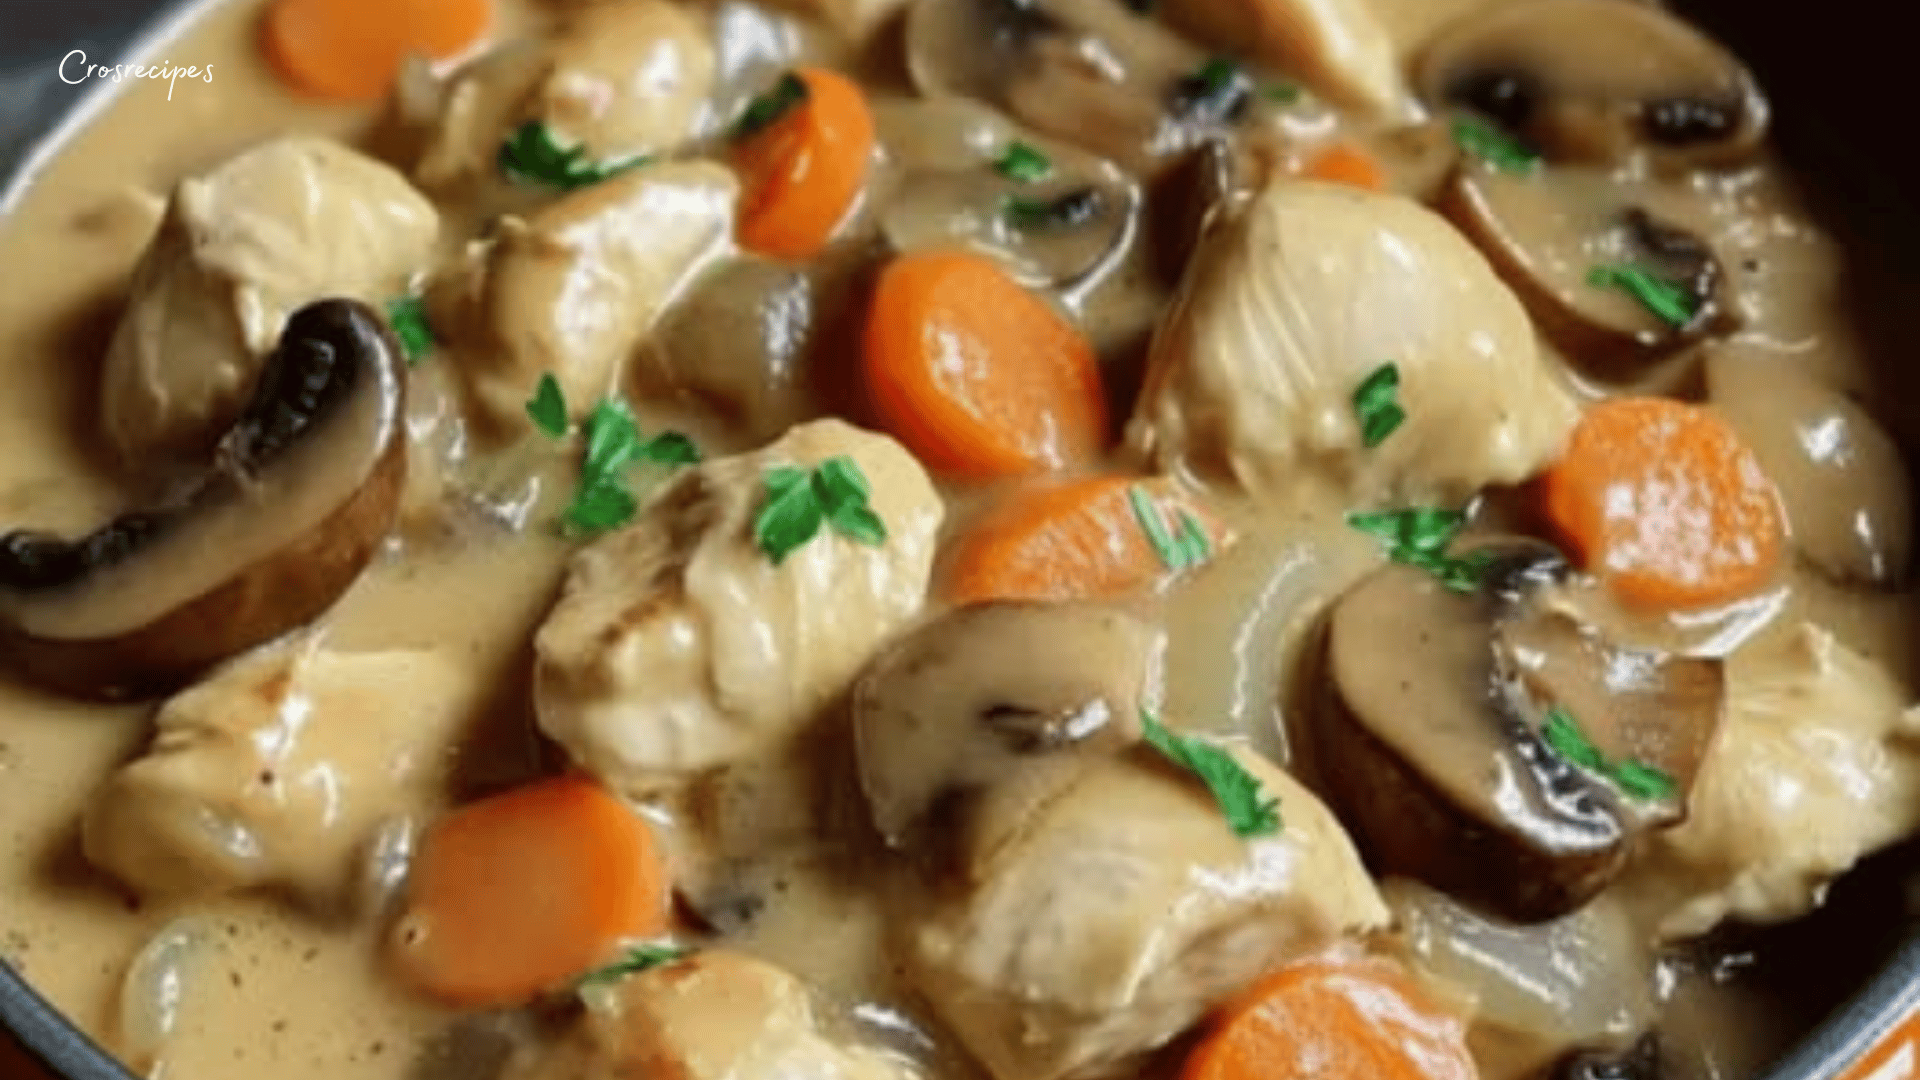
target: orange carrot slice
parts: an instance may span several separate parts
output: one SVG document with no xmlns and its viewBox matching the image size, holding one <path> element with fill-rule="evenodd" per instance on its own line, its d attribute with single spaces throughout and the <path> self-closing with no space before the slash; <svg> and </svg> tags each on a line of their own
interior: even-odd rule
<svg viewBox="0 0 1920 1080">
<path fill-rule="evenodd" d="M 1548 519 L 1583 564 L 1603 577 L 1623 600 L 1648 609 L 1688 609 L 1730 601 L 1762 588 L 1774 571 L 1784 547 L 1784 522 L 1777 492 L 1734 430 L 1710 410 L 1663 398 L 1613 398 L 1589 408 L 1576 428 L 1564 456 L 1544 475 L 1541 487 Z"/>
<path fill-rule="evenodd" d="M 737 230 L 738 241 L 747 249 L 775 258 L 798 261 L 813 257 L 825 246 L 858 197 L 865 182 L 875 138 L 874 121 L 862 90 L 846 77 L 824 69 L 802 67 L 788 73 L 754 108 L 773 108 L 777 115 L 757 118 L 750 109 L 732 155 L 742 181 Z"/>
<path fill-rule="evenodd" d="M 436 60 L 458 55 L 479 42 L 491 20 L 491 0 L 275 0 L 267 10 L 263 29 L 265 54 L 285 82 L 295 90 L 312 96 L 350 101 L 378 99 L 390 91 L 404 58 L 413 54 Z"/>
<path fill-rule="evenodd" d="M 1304 174 L 1308 178 L 1343 184 L 1377 192 L 1385 192 L 1388 187 L 1388 177 L 1383 167 L 1375 157 L 1357 145 L 1349 142 L 1339 142 L 1324 152 L 1307 167 Z"/>
<path fill-rule="evenodd" d="M 869 396 L 882 424 L 933 469 L 966 479 L 989 479 L 1053 469 L 1094 458 L 1104 444 L 1108 420 L 1099 370 L 1092 347 L 1079 330 L 982 255 L 938 250 L 901 256 L 880 272 L 864 335 L 863 359 Z"/>
<path fill-rule="evenodd" d="M 520 1004 L 608 960 L 625 940 L 659 935 L 667 926 L 668 896 L 667 871 L 650 826 L 617 798 L 585 777 L 563 775 L 459 808 L 427 830 L 410 876 L 406 910 L 395 930 L 394 950 L 399 967 L 413 985 L 450 1004 L 478 1009 Z"/>
<path fill-rule="evenodd" d="M 1466 1023 L 1436 1007 L 1400 968 L 1384 960 L 1315 958 L 1293 964 L 1270 974 L 1220 1017 L 1187 1058 L 1180 1080 L 1473 1080 L 1477 1071 L 1466 1045 Z"/>
<path fill-rule="evenodd" d="M 956 604 L 998 600 L 1059 600 L 1112 598 L 1145 589 L 1210 560 L 1230 539 L 1218 519 L 1168 481 L 1106 476 L 1066 482 L 1049 482 L 1023 489 L 989 511 L 956 540 L 949 557 L 944 595 Z"/>
</svg>

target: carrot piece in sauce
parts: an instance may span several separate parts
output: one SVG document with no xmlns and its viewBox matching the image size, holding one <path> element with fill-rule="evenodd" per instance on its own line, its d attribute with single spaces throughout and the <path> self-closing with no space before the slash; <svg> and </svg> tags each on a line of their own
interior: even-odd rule
<svg viewBox="0 0 1920 1080">
<path fill-rule="evenodd" d="M 742 181 L 736 236 L 743 247 L 769 257 L 795 261 L 810 259 L 823 249 L 860 194 L 865 181 L 875 140 L 874 118 L 859 86 L 839 73 L 805 66 L 791 71 L 749 109 L 738 130 L 732 156 Z"/>
<path fill-rule="evenodd" d="M 411 54 L 437 60 L 460 55 L 484 36 L 492 17 L 492 0 L 276 0 L 267 10 L 263 28 L 264 52 L 283 81 L 296 91 L 313 96 L 346 101 L 375 100 L 389 93 L 404 60 Z"/>
<path fill-rule="evenodd" d="M 865 329 L 862 356 L 869 397 L 882 425 L 932 469 L 964 479 L 984 480 L 1045 471 L 1091 460 L 1104 445 L 1108 421 L 1099 368 L 1091 344 L 1077 328 L 984 256 L 954 251 L 934 251 L 899 256 L 879 273 Z"/>
<path fill-rule="evenodd" d="M 1564 455 L 1542 478 L 1541 489 L 1547 518 L 1580 561 L 1605 579 L 1624 602 L 1650 609 L 1688 609 L 1732 601 L 1762 588 L 1771 577 L 1784 548 L 1785 528 L 1779 497 L 1753 454 L 1729 425 L 1710 410 L 1662 397 L 1613 398 L 1590 407 L 1577 425 Z"/>
</svg>

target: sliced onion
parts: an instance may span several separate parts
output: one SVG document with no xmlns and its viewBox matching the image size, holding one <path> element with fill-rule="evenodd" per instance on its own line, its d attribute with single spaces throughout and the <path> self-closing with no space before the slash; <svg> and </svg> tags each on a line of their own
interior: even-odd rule
<svg viewBox="0 0 1920 1080">
<path fill-rule="evenodd" d="M 119 1055 L 136 1074 L 156 1076 L 170 1039 L 178 1028 L 181 1012 L 205 964 L 214 934 L 206 918 L 189 916 L 167 923 L 136 955 L 123 978 L 119 1000 L 118 1029 Z"/>
</svg>

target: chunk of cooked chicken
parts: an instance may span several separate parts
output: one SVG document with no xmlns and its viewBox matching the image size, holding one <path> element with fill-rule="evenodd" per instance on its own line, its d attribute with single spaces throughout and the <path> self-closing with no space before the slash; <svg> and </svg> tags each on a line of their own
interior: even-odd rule
<svg viewBox="0 0 1920 1080">
<path fill-rule="evenodd" d="M 544 373 L 553 373 L 572 407 L 583 413 L 621 385 L 628 362 L 656 318 L 689 280 L 730 249 L 737 182 L 728 168 L 708 161 L 649 165 L 572 194 L 526 219 L 505 218 L 493 240 L 477 245 L 464 265 L 433 283 L 428 293 L 435 324 L 452 344 L 480 416 L 499 427 L 517 431 L 527 423 L 524 407 Z"/>
<path fill-rule="evenodd" d="M 1665 912 L 1659 931 L 1668 938 L 1695 937 L 1728 918 L 1754 923 L 1780 922 L 1800 916 L 1819 905 L 1827 884 L 1864 856 L 1920 829 L 1920 710 L 1907 706 L 1908 695 L 1881 666 L 1853 652 L 1820 627 L 1804 623 L 1786 637 L 1735 653 L 1728 663 L 1729 712 L 1696 782 L 1687 821 L 1656 836 L 1630 878 L 1634 889 L 1648 891 Z"/>
<path fill-rule="evenodd" d="M 575 556 L 560 600 L 538 634 L 535 697 L 540 727 L 586 769 L 616 788 L 636 794 L 769 748 L 800 729 L 846 686 L 877 645 L 922 608 L 943 506 L 925 471 L 909 453 L 889 438 L 829 418 L 800 426 L 762 450 L 709 462 L 678 477 L 651 502 L 637 522 L 586 547 Z M 754 520 L 764 504 L 767 470 L 790 465 L 812 467 L 841 454 L 854 460 L 871 485 L 870 505 L 886 525 L 887 539 L 877 547 L 855 542 L 826 527 L 776 565 L 754 542 Z"/>
<path fill-rule="evenodd" d="M 836 1040 L 824 1032 L 807 987 L 787 972 L 741 953 L 714 948 L 629 977 L 605 993 L 588 992 L 586 1013 L 555 1047 L 525 1049 L 505 1070 L 502 1080 L 610 1080 L 617 1077 L 670 1077 L 674 1080 L 895 1080 L 903 1072 L 879 1052 Z"/>
<path fill-rule="evenodd" d="M 1333 102 L 1379 119 L 1406 121 L 1419 112 L 1401 67 L 1394 39 L 1372 7 L 1372 0 L 1173 0 L 1164 7 L 1168 21 L 1206 41 L 1233 46 L 1235 52 L 1300 78 L 1307 86 Z"/>
<path fill-rule="evenodd" d="M 242 407 L 246 393 L 292 311 L 321 298 L 344 297 L 379 303 L 403 289 L 412 275 L 429 265 L 440 227 L 436 209 L 390 167 L 324 137 L 285 136 L 251 148 L 204 175 L 183 180 L 172 195 L 158 232 L 134 271 L 130 299 L 107 352 L 102 383 L 102 422 L 111 445 L 131 463 L 144 463 L 156 454 L 192 456 L 204 453 Z"/>
<path fill-rule="evenodd" d="M 1261 495 L 1284 490 L 1298 470 L 1322 470 L 1360 501 L 1385 498 L 1457 502 L 1488 484 L 1518 482 L 1555 458 L 1577 417 L 1578 407 L 1536 350 L 1534 333 L 1520 304 L 1476 250 L 1441 218 L 1410 200 L 1336 185 L 1278 179 L 1215 222 L 1202 239 L 1168 320 L 1157 335 L 1128 441 L 1166 469 L 1182 466 Z M 1376 368 L 1397 363 L 1405 422 L 1375 449 L 1364 449 L 1354 402 L 1355 390 Z"/>
<path fill-rule="evenodd" d="M 1382 927 L 1389 914 L 1349 839 L 1325 805 L 1282 770 L 1249 751 L 1234 754 L 1278 803 L 1285 831 L 1253 840 L 1236 837 L 1204 787 L 1143 748 L 1092 767 L 1075 786 L 1042 807 L 1018 798 L 1003 810 L 1021 815 L 1014 840 L 997 848 L 989 865 L 972 868 L 963 887 L 947 886 L 903 914 L 916 924 L 908 954 L 909 974 L 943 1019 L 999 1080 L 1051 1080 L 1107 1074 L 1136 1055 L 1160 1046 L 1271 968 L 1350 934 Z M 991 797 L 975 812 L 996 814 Z"/>
<path fill-rule="evenodd" d="M 621 0 L 578 7 L 563 21 L 550 46 L 551 70 L 535 89 L 531 105 L 532 117 L 544 121 L 565 144 L 584 146 L 591 160 L 619 161 L 670 150 L 695 134 L 714 87 L 716 60 L 710 32 L 693 6 L 662 0 Z"/>
<path fill-rule="evenodd" d="M 113 775 L 93 799 L 83 821 L 83 846 L 89 860 L 144 896 L 169 897 L 265 888 L 286 890 L 317 907 L 336 907 L 352 900 L 363 879 L 358 869 L 385 821 L 425 814 L 441 804 L 452 747 L 479 704 L 473 684 L 457 666 L 439 654 L 424 652 L 337 653 L 308 638 L 298 638 L 240 658 L 162 705 L 151 749 Z"/>
</svg>

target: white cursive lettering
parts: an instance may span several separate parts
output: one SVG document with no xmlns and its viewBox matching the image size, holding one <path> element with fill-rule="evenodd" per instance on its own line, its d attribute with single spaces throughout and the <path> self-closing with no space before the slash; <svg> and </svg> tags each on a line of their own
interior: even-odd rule
<svg viewBox="0 0 1920 1080">
<path fill-rule="evenodd" d="M 83 50 L 75 49 L 70 52 L 62 59 L 59 69 L 59 76 L 62 81 L 70 85 L 79 85 L 87 76 L 83 75 L 78 78 L 69 78 L 66 72 L 67 63 L 76 57 L 84 64 L 86 60 L 86 55 Z M 90 64 L 87 71 L 91 73 L 92 68 Z"/>
</svg>

